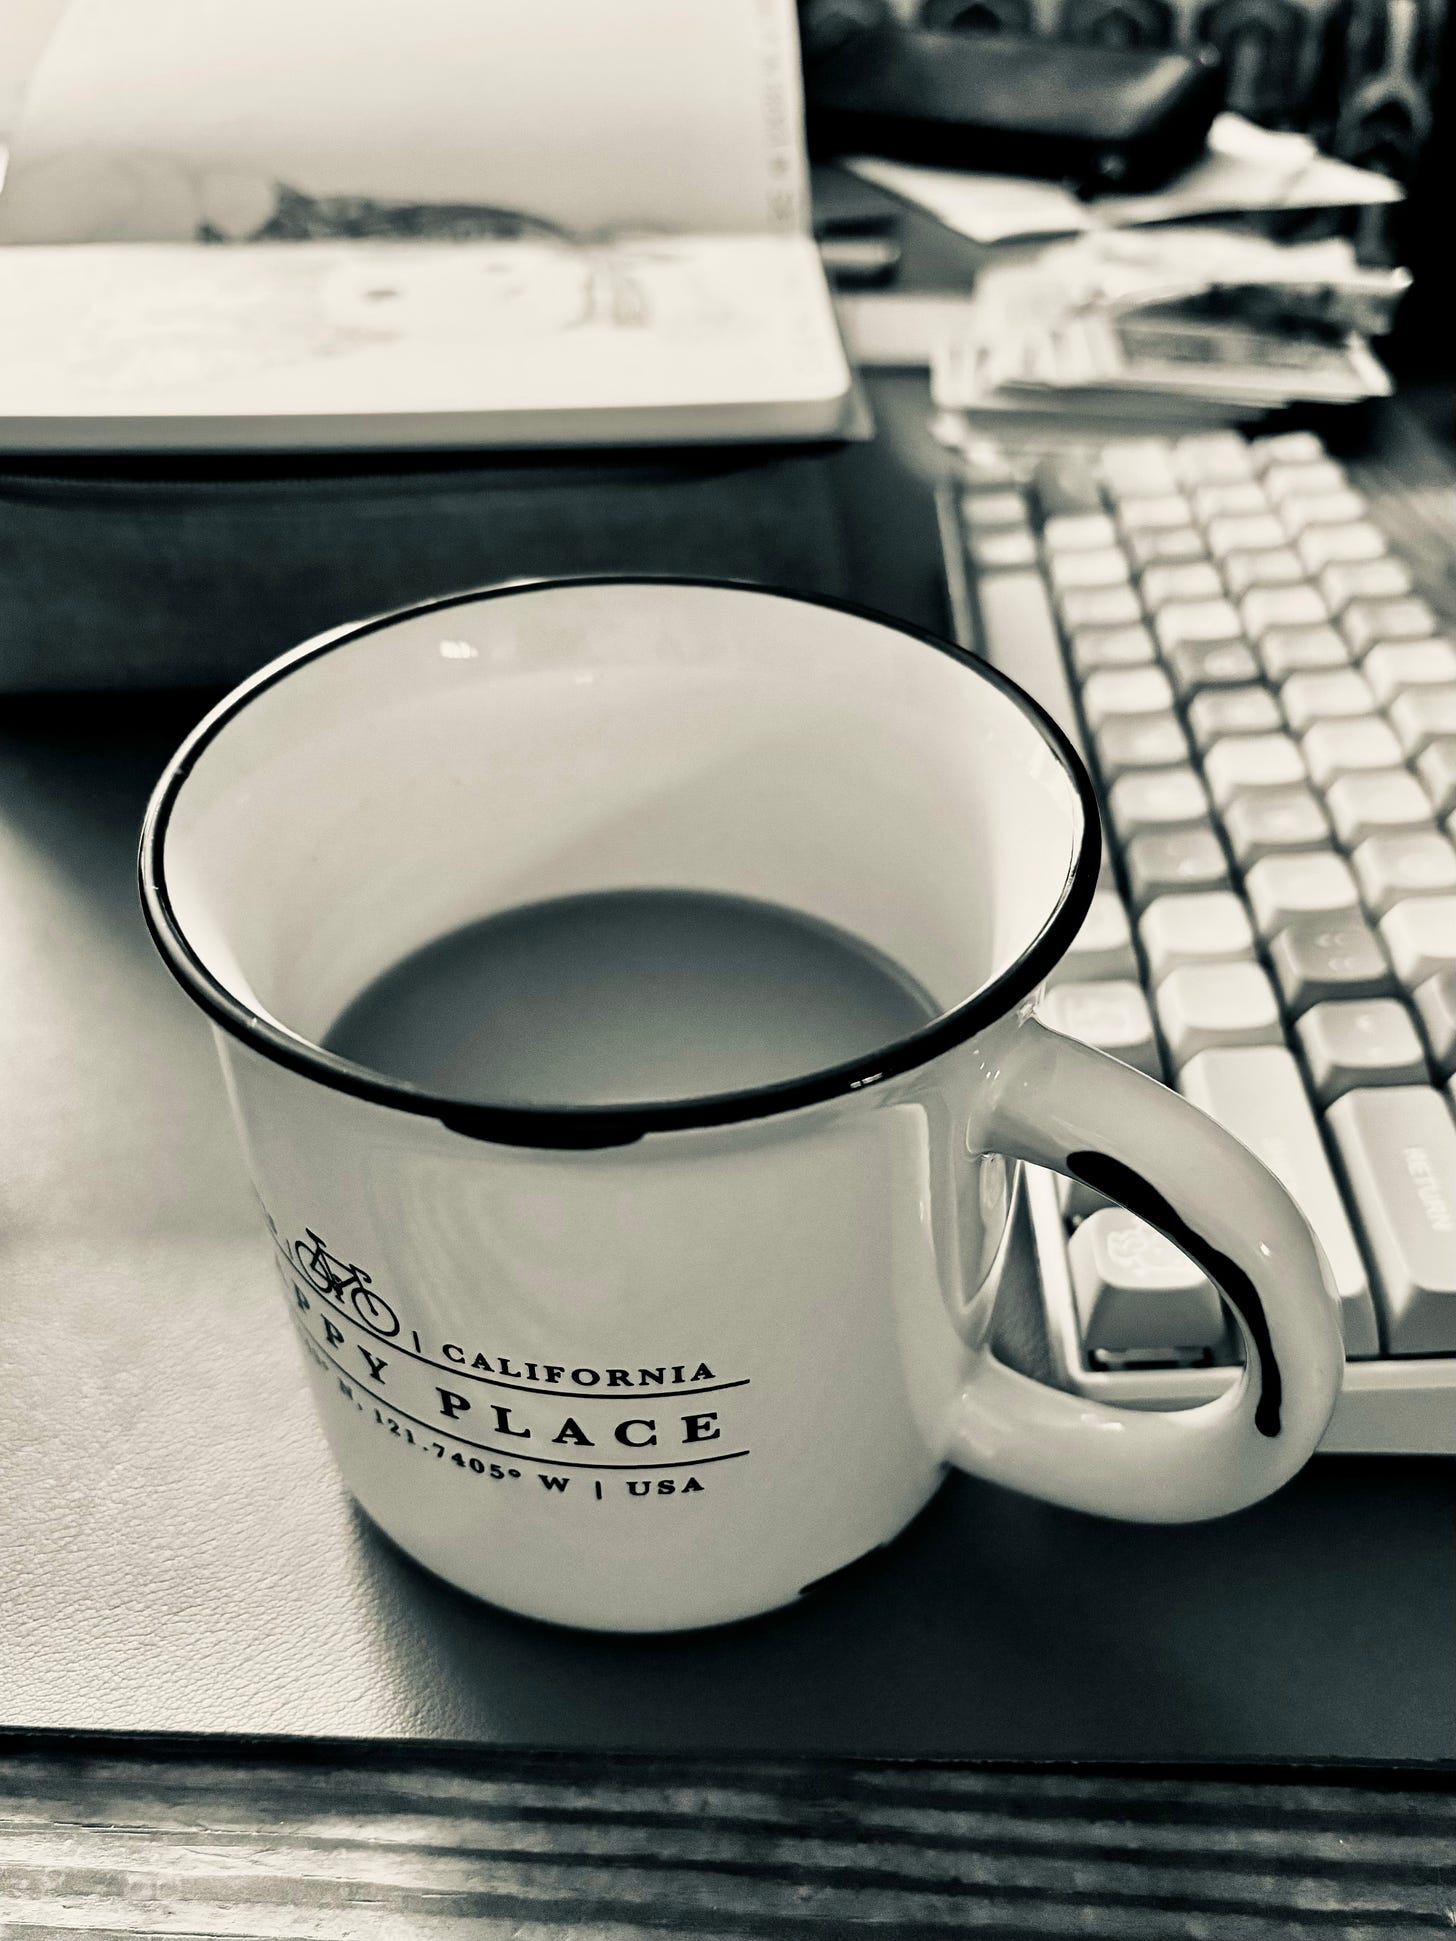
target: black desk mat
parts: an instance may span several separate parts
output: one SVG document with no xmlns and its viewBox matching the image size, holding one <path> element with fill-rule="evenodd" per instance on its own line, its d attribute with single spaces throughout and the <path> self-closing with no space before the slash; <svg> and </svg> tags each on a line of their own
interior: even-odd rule
<svg viewBox="0 0 1456 1941">
<path fill-rule="evenodd" d="M 1426 1760 L 1456 1756 L 1456 1464 L 1322 1459 L 1277 1498 L 1225 1523 L 1169 1531 L 1111 1525 L 956 1477 L 896 1547 L 799 1608 L 727 1631 L 658 1640 L 617 1640 L 551 1631 L 477 1605 L 405 1561 L 350 1507 L 317 1430 L 233 1135 L 207 1029 L 152 956 L 132 888 L 135 831 L 152 779 L 202 703 L 162 699 L 10 705 L 0 740 L 0 1728 L 285 1735 L 668 1751 L 757 1751 L 1033 1760 Z"/>
<path fill-rule="evenodd" d="M 746 577 L 811 592 L 838 592 L 849 580 L 837 478 L 854 464 L 854 447 L 785 446 L 676 453 L 362 455 L 7 459 L 0 464 L 0 693 L 229 685 L 304 638 L 352 618 L 507 579 L 611 571 Z M 864 401 L 856 400 L 850 434 L 858 437 Z"/>
</svg>

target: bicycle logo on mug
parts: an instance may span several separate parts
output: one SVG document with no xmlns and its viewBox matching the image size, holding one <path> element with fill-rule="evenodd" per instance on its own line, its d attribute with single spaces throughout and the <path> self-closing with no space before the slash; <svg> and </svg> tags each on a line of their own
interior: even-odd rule
<svg viewBox="0 0 1456 1941">
<path fill-rule="evenodd" d="M 378 1335 L 392 1337 L 399 1333 L 399 1318 L 387 1301 L 371 1288 L 371 1276 L 355 1263 L 343 1261 L 329 1252 L 323 1239 L 311 1229 L 306 1229 L 306 1238 L 292 1242 L 292 1256 L 302 1277 L 315 1292 L 326 1297 L 342 1308 L 346 1301 L 360 1322 Z"/>
</svg>

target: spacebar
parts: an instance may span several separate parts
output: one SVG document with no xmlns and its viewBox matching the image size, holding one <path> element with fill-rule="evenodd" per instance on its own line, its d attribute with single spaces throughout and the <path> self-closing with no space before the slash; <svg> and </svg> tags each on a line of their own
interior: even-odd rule
<svg viewBox="0 0 1456 1941">
<path fill-rule="evenodd" d="M 983 655 L 991 664 L 1027 691 L 1047 712 L 1085 758 L 1086 754 L 1074 701 L 1066 673 L 1060 640 L 1045 581 L 1033 570 L 982 572 L 975 581 Z"/>
</svg>

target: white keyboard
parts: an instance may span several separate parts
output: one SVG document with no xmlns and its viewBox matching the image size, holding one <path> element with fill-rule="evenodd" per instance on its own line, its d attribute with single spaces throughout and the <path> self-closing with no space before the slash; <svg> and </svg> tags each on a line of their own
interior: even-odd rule
<svg viewBox="0 0 1456 1941">
<path fill-rule="evenodd" d="M 1323 1245 L 1341 1301 L 1348 1360 L 1342 1396 L 1323 1448 L 1349 1452 L 1456 1453 L 1456 646 L 1340 467 L 1311 433 L 1255 438 L 1216 433 L 1041 450 L 968 440 L 940 509 L 950 602 L 958 636 L 1033 693 L 1081 748 L 1099 789 L 1105 849 L 1103 876 L 1087 921 L 1041 1002 L 1044 1020 L 1174 1085 L 1258 1152 L 1298 1201 Z M 1237 1341 L 1207 1280 L 1163 1238 L 1086 1189 L 1033 1170 L 1028 1182 L 1053 1358 L 1067 1388 L 1124 1405 L 1167 1406 L 1212 1398 L 1236 1376 Z"/>
</svg>

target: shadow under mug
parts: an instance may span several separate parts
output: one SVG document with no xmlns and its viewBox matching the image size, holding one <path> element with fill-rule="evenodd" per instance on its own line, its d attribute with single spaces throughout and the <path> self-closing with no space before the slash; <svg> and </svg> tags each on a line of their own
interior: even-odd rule
<svg viewBox="0 0 1456 1941">
<path fill-rule="evenodd" d="M 281 657 L 220 703 L 173 758 L 150 803 L 140 851 L 143 906 L 164 960 L 213 1023 L 231 1099 L 322 1422 L 344 1480 L 372 1519 L 406 1551 L 457 1586 L 517 1611 L 570 1625 L 637 1631 L 705 1626 L 773 1608 L 894 1537 L 953 1466 L 1091 1513 L 1149 1521 L 1209 1518 L 1257 1501 L 1305 1463 L 1333 1411 L 1343 1359 L 1337 1314 L 1309 1228 L 1263 1164 L 1170 1089 L 1038 1023 L 1034 1000 L 1086 914 L 1100 862 L 1095 800 L 1076 755 L 1030 699 L 974 657 L 879 615 L 738 584 L 602 579 L 504 586 L 341 629 Z M 331 1025 L 364 987 L 421 946 L 487 914 L 590 891 L 648 887 L 724 892 L 824 920 L 904 968 L 939 1007 L 924 1027 L 853 1062 L 714 1097 L 575 1107 L 435 1096 L 320 1049 Z M 1216 1402 L 1179 1412 L 1119 1411 L 1042 1386 L 1004 1367 L 985 1345 L 1018 1161 L 1054 1167 L 1124 1203 L 1192 1255 L 1218 1288 L 1244 1341 L 1243 1376 Z"/>
</svg>

